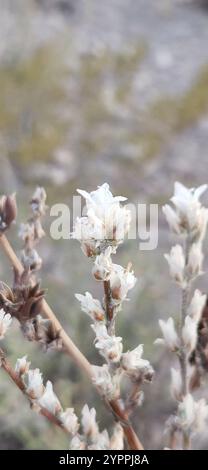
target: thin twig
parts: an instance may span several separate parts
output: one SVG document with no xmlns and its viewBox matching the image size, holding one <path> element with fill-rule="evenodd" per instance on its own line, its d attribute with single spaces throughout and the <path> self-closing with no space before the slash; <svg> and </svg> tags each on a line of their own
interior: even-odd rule
<svg viewBox="0 0 208 470">
<path fill-rule="evenodd" d="M 69 356 L 74 360 L 78 367 L 82 369 L 87 375 L 92 380 L 92 370 L 91 365 L 84 355 L 81 352 L 67 334 L 63 328 L 61 324 L 47 302 L 43 298 L 42 305 L 42 309 L 46 317 L 51 320 L 54 326 L 62 340 L 66 351 Z M 120 405 L 117 401 L 112 401 L 109 405 L 116 414 L 122 425 L 126 439 L 131 450 L 143 450 L 143 447 L 130 422 L 126 425 L 122 424 L 123 419 L 125 421 L 124 411 L 122 409 Z M 16 255 L 7 238 L 4 233 L 0 237 L 0 242 L 3 249 L 10 261 L 13 266 L 21 275 L 23 271 L 23 267 L 20 261 Z"/>
<path fill-rule="evenodd" d="M 30 400 L 28 396 L 25 392 L 25 385 L 22 379 L 21 378 L 15 371 L 12 367 L 5 354 L 3 350 L 0 347 L 0 364 L 2 368 L 9 376 L 22 393 L 25 395 L 30 403 L 31 408 L 33 408 L 34 404 L 32 400 Z M 39 413 L 43 416 L 49 421 L 59 427 L 64 431 L 66 432 L 66 431 L 62 424 L 56 416 L 52 414 L 46 409 L 42 407 L 40 407 Z"/>
</svg>

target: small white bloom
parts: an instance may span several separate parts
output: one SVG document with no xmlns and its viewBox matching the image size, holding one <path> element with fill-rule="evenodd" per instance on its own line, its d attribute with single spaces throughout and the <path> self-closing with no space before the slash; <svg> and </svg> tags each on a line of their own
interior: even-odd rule
<svg viewBox="0 0 208 470">
<path fill-rule="evenodd" d="M 40 397 L 39 402 L 40 406 L 48 410 L 51 414 L 55 415 L 61 411 L 63 409 L 62 408 L 58 399 L 53 390 L 53 386 L 51 382 L 49 381 L 47 381 L 46 387 L 44 392 L 42 396 Z"/>
<path fill-rule="evenodd" d="M 90 438 L 93 442 L 96 439 L 99 432 L 98 426 L 96 420 L 96 412 L 95 408 L 91 408 L 90 410 L 87 404 L 85 404 L 82 410 L 82 417 L 81 421 L 84 434 L 87 438 Z"/>
<path fill-rule="evenodd" d="M 7 331 L 12 322 L 12 319 L 10 314 L 5 312 L 3 309 L 0 309 L 0 340 L 4 338 L 5 334 Z"/>
<path fill-rule="evenodd" d="M 75 435 L 77 432 L 79 428 L 78 418 L 74 412 L 74 409 L 72 408 L 67 408 L 64 412 L 60 413 L 59 417 L 64 427 L 70 434 Z"/>
<path fill-rule="evenodd" d="M 110 284 L 112 295 L 113 300 L 115 304 L 120 303 L 127 298 L 128 291 L 132 289 L 135 285 L 136 281 L 136 277 L 134 276 L 134 272 L 127 269 L 125 269 L 121 266 L 113 263 L 112 270 L 110 277 Z"/>
<path fill-rule="evenodd" d="M 191 394 L 187 394 L 183 399 L 183 400 L 179 405 L 178 411 L 180 422 L 181 427 L 186 430 L 188 430 L 192 428 L 195 418 L 195 403 L 193 398 Z"/>
<path fill-rule="evenodd" d="M 18 234 L 19 236 L 24 242 L 30 239 L 31 240 L 35 239 L 34 238 L 34 228 L 33 224 L 27 223 L 21 223 L 20 226 L 19 232 Z"/>
<path fill-rule="evenodd" d="M 30 364 L 31 363 L 27 361 L 27 356 L 23 356 L 22 358 L 17 359 L 15 367 L 15 371 L 20 377 L 29 371 Z"/>
<path fill-rule="evenodd" d="M 28 396 L 32 399 L 38 399 L 43 395 L 44 391 L 43 381 L 42 378 L 42 373 L 41 375 L 39 368 L 33 370 L 29 370 L 26 376 L 26 392 Z"/>
<path fill-rule="evenodd" d="M 21 256 L 21 261 L 25 268 L 28 268 L 37 270 L 41 269 L 42 264 L 42 260 L 38 253 L 35 249 L 33 249 L 28 252 L 25 250 L 22 251 Z"/>
<path fill-rule="evenodd" d="M 207 421 L 208 415 L 208 406 L 203 398 L 198 401 L 194 401 L 194 400 L 191 394 L 187 394 L 184 398 L 182 402 L 179 406 L 179 423 L 182 429 L 195 433 L 203 431 Z"/>
<path fill-rule="evenodd" d="M 184 343 L 185 346 L 189 354 L 195 349 L 197 341 L 197 324 L 194 319 L 187 315 L 185 319 L 185 323 L 182 330 L 182 336 Z"/>
<path fill-rule="evenodd" d="M 191 278 L 197 277 L 198 275 L 202 274 L 202 270 L 203 256 L 201 243 L 196 243 L 192 244 L 189 254 L 187 269 L 188 273 Z"/>
<path fill-rule="evenodd" d="M 70 443 L 70 449 L 73 450 L 85 450 L 86 448 L 86 444 L 85 440 L 78 435 L 75 435 L 72 439 Z"/>
<path fill-rule="evenodd" d="M 203 310 L 205 306 L 207 297 L 204 293 L 204 295 L 199 291 L 201 290 L 196 289 L 194 293 L 194 295 L 189 306 L 188 311 L 189 316 L 193 318 L 197 324 L 200 320 L 202 315 Z"/>
<path fill-rule="evenodd" d="M 114 245 L 118 245 L 123 239 L 129 229 L 131 216 L 130 212 L 126 207 L 122 207 L 120 203 L 126 200 L 126 198 L 120 196 L 115 198 L 109 190 L 109 185 L 105 183 L 96 190 L 90 193 L 82 190 L 76 190 L 86 199 L 86 208 L 87 216 L 77 219 L 72 236 L 81 241 L 81 245 L 84 252 L 87 256 L 91 256 L 96 255 L 96 249 L 101 246 L 104 239 L 109 244 L 113 243 Z M 85 241 L 89 240 L 89 244 Z"/>
<path fill-rule="evenodd" d="M 163 334 L 164 339 L 160 339 L 160 338 L 155 341 L 155 344 L 162 344 L 160 343 L 166 344 L 166 345 L 171 351 L 175 351 L 178 349 L 179 345 L 179 339 L 175 329 L 174 322 L 172 317 L 171 317 L 166 321 L 165 321 L 161 319 L 159 320 L 159 324 Z"/>
<path fill-rule="evenodd" d="M 170 254 L 166 254 L 164 255 L 166 259 L 168 262 L 170 270 L 170 274 L 173 280 L 175 280 L 179 285 L 184 286 L 185 282 L 184 272 L 185 266 L 185 259 L 182 247 L 179 245 L 177 245 L 171 248 Z"/>
<path fill-rule="evenodd" d="M 122 355 L 122 367 L 128 376 L 135 379 L 136 380 L 141 379 L 149 381 L 152 379 L 153 374 L 153 370 L 148 360 L 144 360 L 142 357 L 143 353 L 143 345 L 139 345 L 139 346 L 134 349 L 135 350 L 129 351 L 127 352 Z"/>
<path fill-rule="evenodd" d="M 119 362 L 120 360 L 123 348 L 122 341 L 122 337 L 117 337 L 113 335 L 109 336 L 106 328 L 105 325 L 101 325 L 98 323 L 99 324 L 92 325 L 92 327 L 96 334 L 96 342 L 95 347 L 100 350 L 99 351 L 100 353 L 107 361 L 115 363 Z"/>
<path fill-rule="evenodd" d="M 110 449 L 115 450 L 124 450 L 124 435 L 122 426 L 119 423 L 115 425 L 113 434 L 110 440 Z"/>
<path fill-rule="evenodd" d="M 104 310 L 101 305 L 100 301 L 93 298 L 91 294 L 88 292 L 86 292 L 85 295 L 79 294 L 75 294 L 76 299 L 81 302 L 81 307 L 82 311 L 86 313 L 94 320 L 98 322 L 103 321 L 105 317 L 105 313 Z"/>
<path fill-rule="evenodd" d="M 105 281 L 109 279 L 112 268 L 112 261 L 111 259 L 112 249 L 113 248 L 109 247 L 104 251 L 106 252 L 102 253 L 98 256 L 97 255 L 92 271 L 92 273 L 97 281 Z"/>
<path fill-rule="evenodd" d="M 115 375 L 112 379 L 107 365 L 108 364 L 104 364 L 104 365 L 100 367 L 98 366 L 91 366 L 92 372 L 92 379 L 93 383 L 97 386 L 100 391 L 101 394 L 105 396 L 110 400 L 116 398 L 118 398 L 120 391 L 119 387 L 120 381 L 120 377 Z"/>
<path fill-rule="evenodd" d="M 110 447 L 110 443 L 109 436 L 107 430 L 105 430 L 103 431 L 97 435 L 97 437 L 95 441 L 92 445 L 88 446 L 88 450 L 108 450 Z"/>
<path fill-rule="evenodd" d="M 32 211 L 36 214 L 40 215 L 44 215 L 46 211 L 47 208 L 46 203 L 46 199 L 47 197 L 45 189 L 42 187 L 37 187 L 32 197 L 31 203 Z"/>
<path fill-rule="evenodd" d="M 176 370 L 175 368 L 171 368 L 171 393 L 173 397 L 175 400 L 180 401 L 182 397 L 182 381 L 181 374 L 180 370 Z"/>
</svg>

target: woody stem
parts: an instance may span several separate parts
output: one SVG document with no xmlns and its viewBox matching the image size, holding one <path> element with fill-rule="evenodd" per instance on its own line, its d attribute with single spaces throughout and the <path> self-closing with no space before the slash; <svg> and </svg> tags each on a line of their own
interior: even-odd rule
<svg viewBox="0 0 208 470">
<path fill-rule="evenodd" d="M 52 310 L 48 304 L 43 298 L 42 305 L 42 309 L 46 316 L 53 324 L 56 331 L 58 332 L 67 353 L 75 362 L 79 368 L 85 372 L 90 380 L 92 379 L 92 372 L 91 365 L 85 356 L 84 356 L 64 330 L 61 324 Z M 122 424 L 123 416 L 124 413 L 118 401 L 114 401 L 109 405 L 112 410 L 116 406 L 116 413 L 121 422 L 127 442 L 131 450 L 142 450 L 143 447 L 130 422 L 126 425 Z M 6 236 L 3 233 L 0 237 L 0 241 L 2 248 L 6 254 L 9 259 L 11 263 L 20 274 L 23 272 L 23 267 L 20 261 L 17 257 Z"/>
</svg>

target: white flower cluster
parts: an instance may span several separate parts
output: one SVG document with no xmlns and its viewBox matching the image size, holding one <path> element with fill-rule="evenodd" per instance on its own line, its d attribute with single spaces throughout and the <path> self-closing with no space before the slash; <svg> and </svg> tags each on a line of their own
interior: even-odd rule
<svg viewBox="0 0 208 470">
<path fill-rule="evenodd" d="M 174 194 L 171 200 L 175 208 L 175 209 L 168 205 L 163 206 L 163 211 L 165 215 L 170 227 L 176 234 L 181 235 L 187 235 L 191 236 L 192 242 L 197 240 L 203 238 L 205 233 L 208 219 L 208 210 L 202 206 L 199 200 L 202 195 L 207 189 L 207 184 L 203 185 L 196 189 L 189 189 L 182 184 L 176 181 L 175 186 Z"/>
<path fill-rule="evenodd" d="M 93 408 L 89 409 L 88 405 L 85 405 L 82 410 L 81 415 L 81 422 L 82 434 L 76 434 L 72 439 L 70 445 L 70 449 L 73 450 L 123 450 L 124 446 L 123 436 L 123 432 L 122 428 L 118 423 L 115 427 L 114 432 L 111 438 L 106 430 L 100 432 L 99 427 L 96 421 L 96 410 Z"/>
<path fill-rule="evenodd" d="M 169 425 L 173 425 L 172 430 L 175 428 L 182 430 L 185 443 L 187 438 L 191 436 L 192 432 L 197 432 L 202 429 L 208 415 L 208 407 L 203 399 L 196 402 L 190 393 L 191 368 L 189 362 L 190 356 L 196 348 L 198 339 L 198 327 L 206 301 L 206 297 L 197 288 L 191 300 L 189 300 L 191 283 L 198 276 L 202 273 L 202 264 L 203 260 L 202 243 L 205 236 L 208 219 L 208 210 L 202 206 L 199 200 L 200 196 L 206 191 L 208 185 L 203 185 L 196 189 L 189 189 L 179 183 L 175 183 L 175 189 L 174 196 L 170 199 L 175 207 L 175 210 L 168 205 L 164 206 L 163 210 L 170 227 L 175 233 L 184 237 L 184 249 L 179 245 L 174 246 L 171 250 L 165 257 L 169 265 L 171 278 L 178 284 L 182 292 L 182 297 L 181 316 L 176 330 L 174 321 L 171 316 L 167 321 L 159 320 L 159 324 L 164 338 L 156 340 L 156 343 L 164 343 L 170 351 L 176 352 L 179 359 L 180 369 L 171 368 L 171 393 L 174 399 L 179 402 L 177 416 L 170 418 Z"/>
<path fill-rule="evenodd" d="M 111 439 L 110 438 L 107 431 L 100 432 L 96 419 L 96 412 L 94 408 L 90 409 L 87 405 L 84 406 L 81 413 L 81 425 L 80 424 L 77 416 L 72 408 L 63 409 L 59 400 L 53 390 L 53 385 L 49 380 L 44 387 L 42 375 L 39 369 L 30 370 L 30 364 L 27 360 L 27 356 L 24 357 L 17 359 L 15 370 L 16 373 L 24 385 L 26 394 L 36 410 L 45 410 L 55 417 L 63 427 L 72 437 L 70 444 L 70 448 L 73 450 L 84 450 L 82 449 L 95 450 L 109 449 L 122 450 L 123 448 L 123 431 L 121 425 L 116 425 L 116 428 Z M 78 431 L 82 428 L 82 434 Z"/>
<path fill-rule="evenodd" d="M 73 238 L 79 240 L 84 254 L 89 257 L 94 256 L 102 252 L 103 248 L 109 245 L 117 246 L 124 238 L 129 229 L 131 217 L 130 211 L 125 206 L 121 206 L 121 203 L 127 199 L 121 196 L 114 197 L 111 192 L 107 183 L 105 183 L 101 186 L 99 186 L 97 190 L 90 193 L 82 190 L 77 190 L 80 195 L 83 196 L 86 202 L 86 216 L 79 218 L 77 218 L 72 235 Z"/>
<path fill-rule="evenodd" d="M 0 309 L 0 340 L 3 339 L 8 329 L 11 324 L 12 320 L 11 315 L 7 313 L 7 315 L 3 309 Z"/>
</svg>

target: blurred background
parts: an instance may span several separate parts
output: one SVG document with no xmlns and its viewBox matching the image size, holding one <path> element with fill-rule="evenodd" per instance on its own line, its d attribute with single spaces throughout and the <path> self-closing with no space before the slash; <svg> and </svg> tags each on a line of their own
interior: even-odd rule
<svg viewBox="0 0 208 470">
<path fill-rule="evenodd" d="M 130 202 L 165 203 L 171 196 L 175 179 L 192 186 L 207 182 L 208 102 L 208 2 L 196 0 L 53 0 L 0 0 L 0 193 L 17 192 L 19 207 L 18 223 L 8 234 L 19 254 L 22 244 L 17 238 L 18 224 L 29 216 L 28 202 L 37 184 L 44 185 L 48 193 L 48 205 L 63 201 L 70 206 L 77 187 L 90 191 L 106 181 L 111 185 L 113 193 L 127 196 Z M 162 255 L 175 240 L 169 236 L 165 221 L 160 214 L 158 249 L 152 252 L 139 252 L 137 241 L 128 241 L 119 250 L 115 260 L 120 264 L 133 263 L 138 282 L 119 318 L 118 332 L 124 336 L 125 348 L 132 349 L 140 343 L 145 343 L 145 355 L 153 364 L 157 373 L 153 385 L 146 387 L 144 406 L 135 413 L 134 424 L 146 448 L 162 448 L 164 444 L 164 423 L 175 407 L 169 392 L 171 357 L 152 344 L 159 333 L 158 318 L 176 314 L 179 307 L 179 294 L 169 280 L 167 267 Z M 42 286 L 47 289 L 47 299 L 73 339 L 91 362 L 102 363 L 93 346 L 94 336 L 88 320 L 80 310 L 73 293 L 89 290 L 96 298 L 102 295 L 100 288 L 90 277 L 91 264 L 81 252 L 79 244 L 73 241 L 53 241 L 49 236 L 50 219 L 48 215 L 45 225 L 48 236 L 41 244 L 39 250 L 44 262 L 42 273 Z M 46 379 L 51 379 L 64 406 L 73 406 L 78 414 L 85 402 L 96 407 L 101 428 L 112 425 L 112 419 L 83 374 L 63 355 L 57 352 L 42 354 L 37 345 L 26 343 L 16 324 L 5 345 L 12 362 L 27 352 L 34 367 L 40 367 Z M 68 449 L 68 439 L 29 410 L 24 398 L 10 383 L 4 373 L 0 370 L 0 449 Z M 2 252 L 0 258 L 0 278 L 11 284 L 12 273 Z M 194 446 L 207 448 L 207 438 L 195 442 Z M 205 275 L 199 284 L 206 292 L 208 279 Z"/>
</svg>

